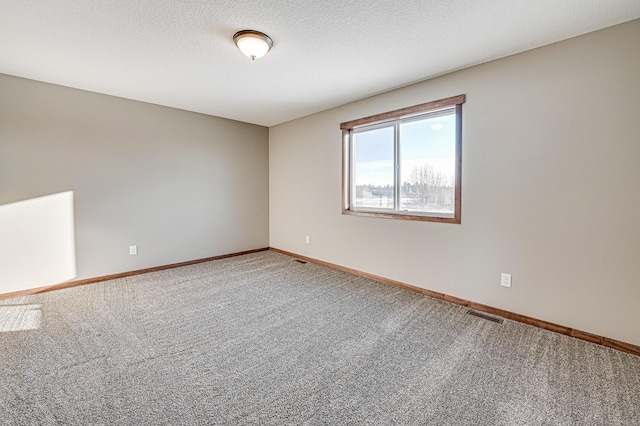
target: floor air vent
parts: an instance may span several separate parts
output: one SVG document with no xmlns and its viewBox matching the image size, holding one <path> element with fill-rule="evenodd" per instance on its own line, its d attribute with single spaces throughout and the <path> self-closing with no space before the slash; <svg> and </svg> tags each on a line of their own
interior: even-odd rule
<svg viewBox="0 0 640 426">
<path fill-rule="evenodd" d="M 503 319 L 495 317 L 478 312 L 471 310 L 467 311 L 467 314 L 481 318 L 497 323 L 503 323 Z"/>
<path fill-rule="evenodd" d="M 295 259 L 295 261 L 302 264 L 306 264 L 308 262 L 299 259 Z"/>
</svg>

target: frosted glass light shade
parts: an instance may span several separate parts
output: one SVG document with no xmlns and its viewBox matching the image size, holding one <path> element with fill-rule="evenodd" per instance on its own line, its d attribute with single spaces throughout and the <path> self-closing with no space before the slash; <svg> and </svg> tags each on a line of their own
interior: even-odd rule
<svg viewBox="0 0 640 426">
<path fill-rule="evenodd" d="M 244 30 L 236 33 L 233 37 L 234 42 L 242 53 L 251 59 L 254 60 L 263 56 L 270 50 L 273 45 L 273 40 L 265 34 L 258 31 L 250 30 Z"/>
</svg>

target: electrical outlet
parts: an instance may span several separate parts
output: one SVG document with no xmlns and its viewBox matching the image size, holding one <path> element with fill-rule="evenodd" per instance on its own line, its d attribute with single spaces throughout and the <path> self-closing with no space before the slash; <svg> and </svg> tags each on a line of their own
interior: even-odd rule
<svg viewBox="0 0 640 426">
<path fill-rule="evenodd" d="M 137 245 L 133 245 L 129 247 L 129 254 L 132 255 L 137 255 Z"/>
<path fill-rule="evenodd" d="M 511 278 L 512 278 L 511 274 L 503 273 L 501 275 L 501 286 L 509 288 L 511 287 Z"/>
<path fill-rule="evenodd" d="M 305 239 L 306 244 L 310 244 L 310 236 L 306 236 Z"/>
</svg>

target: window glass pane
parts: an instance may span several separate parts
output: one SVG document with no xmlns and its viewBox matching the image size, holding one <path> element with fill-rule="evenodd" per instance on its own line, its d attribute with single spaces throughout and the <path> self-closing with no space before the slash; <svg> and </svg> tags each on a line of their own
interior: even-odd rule
<svg viewBox="0 0 640 426">
<path fill-rule="evenodd" d="M 400 210 L 443 214 L 455 214 L 455 162 L 456 126 L 455 111 L 446 114 L 400 124 Z"/>
<path fill-rule="evenodd" d="M 377 208 L 394 209 L 394 126 L 369 130 L 354 132 L 353 137 L 353 148 L 354 168 L 353 185 L 352 190 L 354 207 L 367 208 Z"/>
</svg>

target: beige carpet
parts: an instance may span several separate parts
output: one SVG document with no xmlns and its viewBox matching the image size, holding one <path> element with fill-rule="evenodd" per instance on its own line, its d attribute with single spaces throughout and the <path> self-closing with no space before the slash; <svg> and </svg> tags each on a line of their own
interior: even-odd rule
<svg viewBox="0 0 640 426">
<path fill-rule="evenodd" d="M 640 357 L 509 321 L 499 324 L 465 314 L 465 308 L 309 263 L 301 264 L 288 257 L 271 251 L 254 254 L 0 302 L 0 424 L 154 425 L 159 424 L 274 424 L 521 425 L 640 425 Z"/>
</svg>

